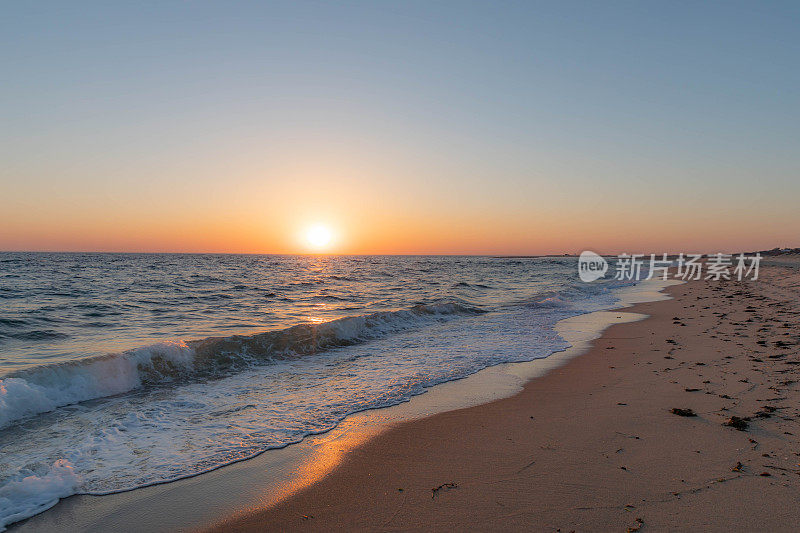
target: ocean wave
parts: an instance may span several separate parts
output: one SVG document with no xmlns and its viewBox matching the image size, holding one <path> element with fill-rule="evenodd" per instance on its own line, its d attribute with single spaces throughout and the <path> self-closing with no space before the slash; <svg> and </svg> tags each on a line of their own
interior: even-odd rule
<svg viewBox="0 0 800 533">
<path fill-rule="evenodd" d="M 15 327 L 20 326 L 24 326 L 28 324 L 28 322 L 22 319 L 4 318 L 0 318 L 0 326 L 10 326 Z"/>
<path fill-rule="evenodd" d="M 480 309 L 456 303 L 446 303 L 433 305 L 418 305 L 406 310 L 381 312 L 360 316 L 347 317 L 319 324 L 301 324 L 285 329 L 247 336 L 214 337 L 198 341 L 190 341 L 186 344 L 195 351 L 195 371 L 216 373 L 269 360 L 277 360 L 312 354 L 332 348 L 348 346 L 396 332 L 424 325 L 431 320 L 481 313 Z"/>
<path fill-rule="evenodd" d="M 56 364 L 38 366 L 13 373 L 0 380 L 0 429 L 19 420 L 63 406 L 124 393 L 141 387 L 197 378 L 220 377 L 254 365 L 317 353 L 328 349 L 352 345 L 447 318 L 480 313 L 480 309 L 456 303 L 431 305 L 418 305 L 406 310 L 381 312 L 360 316 L 347 317 L 320 324 L 300 324 L 286 329 L 245 336 L 212 337 L 201 340 L 181 342 L 164 342 L 119 353 Z"/>
<path fill-rule="evenodd" d="M 348 276 L 333 275 L 329 275 L 329 279 L 337 281 L 346 281 L 353 282 L 358 281 L 356 278 Z"/>
<path fill-rule="evenodd" d="M 13 373 L 0 380 L 0 429 L 26 417 L 54 410 L 58 407 L 92 399 L 110 396 L 130 391 L 143 385 L 145 375 L 159 373 L 168 368 L 191 368 L 194 352 L 184 343 L 172 343 L 166 342 L 121 353 L 56 364 L 39 366 Z"/>
<path fill-rule="evenodd" d="M 326 295 L 318 295 L 311 298 L 312 301 L 325 302 L 348 302 L 348 299 L 332 295 Z"/>
<path fill-rule="evenodd" d="M 69 335 L 64 333 L 53 330 L 34 330 L 25 332 L 10 334 L 8 336 L 16 339 L 36 341 L 41 340 L 55 340 L 69 338 Z"/>
<path fill-rule="evenodd" d="M 457 282 L 450 287 L 454 289 L 461 288 L 471 288 L 486 289 L 490 289 L 493 287 L 480 283 L 475 283 L 471 284 L 466 282 Z"/>
</svg>

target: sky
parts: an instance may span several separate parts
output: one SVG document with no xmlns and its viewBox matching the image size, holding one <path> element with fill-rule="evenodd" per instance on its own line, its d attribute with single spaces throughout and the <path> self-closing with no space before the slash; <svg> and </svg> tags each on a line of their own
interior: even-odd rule
<svg viewBox="0 0 800 533">
<path fill-rule="evenodd" d="M 210 2 L 189 0 L 177 2 L 9 2 L 0 21 L 0 250 L 277 253 L 559 254 L 589 249 L 608 253 L 753 250 L 800 244 L 800 2 L 437 2 Z M 312 250 L 303 233 L 321 225 L 333 235 L 325 249 Z"/>
</svg>

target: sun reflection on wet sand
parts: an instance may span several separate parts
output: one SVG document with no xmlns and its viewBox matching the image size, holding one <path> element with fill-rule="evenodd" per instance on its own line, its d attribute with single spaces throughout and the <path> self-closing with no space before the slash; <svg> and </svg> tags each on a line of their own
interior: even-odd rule
<svg viewBox="0 0 800 533">
<path fill-rule="evenodd" d="M 311 454 L 302 460 L 292 478 L 277 487 L 274 497 L 273 504 L 297 492 L 321 479 L 340 465 L 346 454 L 387 428 L 393 423 L 388 417 L 377 421 L 373 419 L 367 425 L 365 417 L 355 417 L 345 422 L 328 434 L 310 439 L 309 443 Z"/>
</svg>

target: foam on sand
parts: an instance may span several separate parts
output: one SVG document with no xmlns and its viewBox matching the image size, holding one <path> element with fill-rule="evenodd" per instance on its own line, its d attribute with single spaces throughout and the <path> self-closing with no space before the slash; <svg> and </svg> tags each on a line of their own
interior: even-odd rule
<svg viewBox="0 0 800 533">
<path fill-rule="evenodd" d="M 30 517 L 54 506 L 61 498 L 74 494 L 79 482 L 79 477 L 66 459 L 59 459 L 53 463 L 47 472 L 40 475 L 30 472 L 22 472 L 13 479 L 0 487 L 0 507 L 3 511 L 0 515 L 0 531 L 4 531 L 8 524 Z"/>
</svg>

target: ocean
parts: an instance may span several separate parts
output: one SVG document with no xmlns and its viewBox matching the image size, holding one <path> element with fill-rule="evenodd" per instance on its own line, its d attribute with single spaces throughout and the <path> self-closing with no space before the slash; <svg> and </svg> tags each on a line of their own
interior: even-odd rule
<svg viewBox="0 0 800 533">
<path fill-rule="evenodd" d="M 302 440 L 305 436 L 329 430 L 349 414 L 401 403 L 435 385 L 467 376 L 492 365 L 540 359 L 569 346 L 553 329 L 558 320 L 614 306 L 624 282 L 608 279 L 585 284 L 578 279 L 575 257 L 514 258 L 437 256 L 307 256 L 164 254 L 0 253 L 0 528 L 45 510 L 70 494 L 107 494 L 191 476 Z"/>
</svg>

